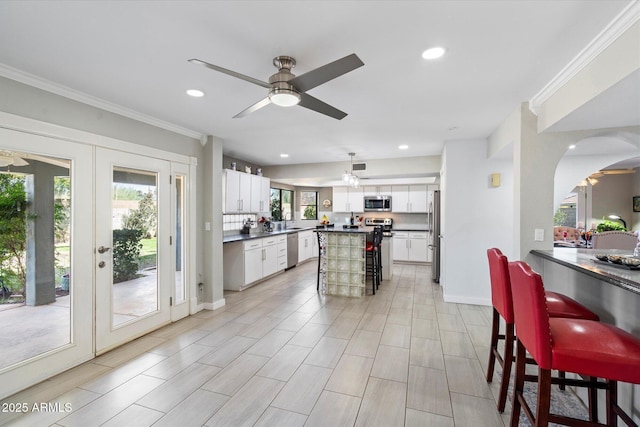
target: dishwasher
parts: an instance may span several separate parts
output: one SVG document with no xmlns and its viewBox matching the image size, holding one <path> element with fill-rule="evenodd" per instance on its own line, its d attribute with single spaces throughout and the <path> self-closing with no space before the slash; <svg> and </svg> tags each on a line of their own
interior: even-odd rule
<svg viewBox="0 0 640 427">
<path fill-rule="evenodd" d="M 289 269 L 296 266 L 298 259 L 298 232 L 287 233 L 287 269 Z"/>
</svg>

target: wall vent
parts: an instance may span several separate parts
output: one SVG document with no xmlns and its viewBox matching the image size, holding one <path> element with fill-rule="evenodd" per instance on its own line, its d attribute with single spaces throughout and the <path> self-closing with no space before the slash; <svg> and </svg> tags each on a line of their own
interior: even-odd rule
<svg viewBox="0 0 640 427">
<path fill-rule="evenodd" d="M 354 163 L 352 166 L 352 170 L 355 171 L 362 171 L 366 170 L 366 163 Z"/>
</svg>

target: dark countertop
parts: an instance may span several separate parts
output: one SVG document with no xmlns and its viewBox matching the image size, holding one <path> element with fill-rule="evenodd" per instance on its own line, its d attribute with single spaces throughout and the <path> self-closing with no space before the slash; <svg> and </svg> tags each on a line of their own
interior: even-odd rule
<svg viewBox="0 0 640 427">
<path fill-rule="evenodd" d="M 223 237 L 223 243 L 227 243 L 243 241 L 250 240 L 258 238 L 266 238 L 271 236 L 284 234 L 295 233 L 314 229 L 314 227 L 303 227 L 301 228 L 291 228 L 283 230 L 278 230 L 270 232 L 263 232 L 247 234 L 239 234 L 227 235 Z"/>
<path fill-rule="evenodd" d="M 633 255 L 628 251 L 623 250 L 601 249 L 584 249 L 562 248 L 556 248 L 552 250 L 532 250 L 531 254 L 557 263 L 577 271 L 637 294 L 640 294 L 640 269 L 632 270 L 625 267 L 599 261 L 594 258 L 596 253 L 627 255 Z"/>
<path fill-rule="evenodd" d="M 358 233 L 371 234 L 375 228 L 372 226 L 366 226 L 355 228 L 342 228 L 342 226 L 336 226 L 332 228 L 325 228 L 313 229 L 317 232 L 347 233 L 356 234 Z"/>
</svg>

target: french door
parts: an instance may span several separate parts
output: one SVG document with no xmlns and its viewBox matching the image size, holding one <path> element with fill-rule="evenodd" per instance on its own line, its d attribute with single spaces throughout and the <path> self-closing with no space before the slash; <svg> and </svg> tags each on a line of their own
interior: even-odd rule
<svg viewBox="0 0 640 427">
<path fill-rule="evenodd" d="M 91 146 L 65 140 L 0 127 L 0 180 L 2 184 L 2 226 L 0 230 L 0 278 L 3 290 L 0 300 L 0 341 L 2 345 L 0 363 L 0 398 L 13 393 L 90 359 L 94 356 L 93 339 L 93 171 L 93 150 Z M 26 194 L 25 202 L 4 204 L 16 193 Z"/>
<path fill-rule="evenodd" d="M 138 337 L 171 321 L 170 303 L 174 297 L 176 254 L 172 249 L 176 240 L 173 231 L 172 220 L 177 214 L 172 209 L 171 195 L 177 192 L 172 186 L 171 165 L 169 161 L 98 147 L 95 152 L 96 166 L 95 202 L 96 208 L 96 236 L 95 251 L 96 285 L 96 354 L 102 353 L 114 347 Z"/>
</svg>

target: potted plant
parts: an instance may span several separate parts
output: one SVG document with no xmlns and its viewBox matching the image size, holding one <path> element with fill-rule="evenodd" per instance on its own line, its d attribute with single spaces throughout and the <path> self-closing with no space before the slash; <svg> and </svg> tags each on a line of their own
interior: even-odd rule
<svg viewBox="0 0 640 427">
<path fill-rule="evenodd" d="M 626 228 L 622 225 L 618 223 L 612 221 L 606 220 L 604 220 L 598 224 L 596 228 L 597 233 L 598 232 L 611 231 L 626 231 Z"/>
</svg>

